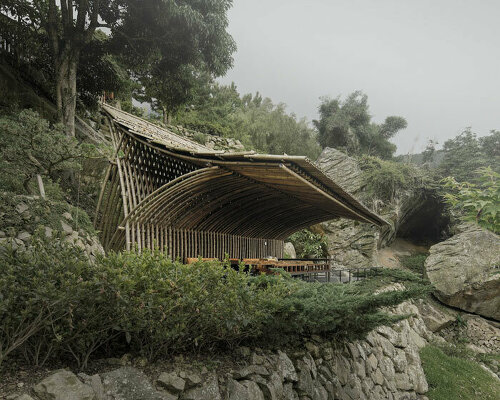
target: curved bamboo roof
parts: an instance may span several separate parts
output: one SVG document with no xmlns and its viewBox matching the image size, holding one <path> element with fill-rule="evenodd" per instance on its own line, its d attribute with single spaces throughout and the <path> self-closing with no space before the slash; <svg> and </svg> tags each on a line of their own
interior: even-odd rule
<svg viewBox="0 0 500 400">
<path fill-rule="evenodd" d="M 132 186 L 122 193 L 128 203 L 113 239 L 123 231 L 126 224 L 156 224 L 190 230 L 221 233 L 240 236 L 283 240 L 296 231 L 320 222 L 340 217 L 348 218 L 381 226 L 387 222 L 364 206 L 305 157 L 298 156 L 258 154 L 254 152 L 229 152 L 215 151 L 163 128 L 103 103 L 102 109 L 114 126 L 113 131 L 121 132 L 129 144 L 123 149 L 125 162 L 122 167 L 125 172 L 155 176 L 149 189 L 134 197 L 128 192 L 139 191 Z M 114 141 L 117 154 L 124 139 L 117 135 Z M 172 164 L 170 159 L 182 164 L 182 168 Z M 142 157 L 136 154 L 140 146 Z M 126 175 L 124 181 L 133 180 Z M 162 166 L 168 162 L 169 168 Z"/>
</svg>

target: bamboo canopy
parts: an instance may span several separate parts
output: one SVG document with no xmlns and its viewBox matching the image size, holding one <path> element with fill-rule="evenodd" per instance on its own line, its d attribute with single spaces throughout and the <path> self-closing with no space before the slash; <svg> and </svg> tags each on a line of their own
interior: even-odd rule
<svg viewBox="0 0 500 400">
<path fill-rule="evenodd" d="M 107 171 L 98 202 L 95 225 L 106 249 L 158 248 L 175 258 L 199 257 L 224 257 L 226 253 L 232 258 L 283 257 L 283 240 L 296 231 L 314 224 L 339 217 L 348 218 L 381 226 L 385 221 L 360 203 L 327 176 L 304 156 L 295 156 L 257 154 L 253 152 L 230 152 L 216 151 L 106 104 L 101 105 L 114 149 L 114 154 Z"/>
</svg>

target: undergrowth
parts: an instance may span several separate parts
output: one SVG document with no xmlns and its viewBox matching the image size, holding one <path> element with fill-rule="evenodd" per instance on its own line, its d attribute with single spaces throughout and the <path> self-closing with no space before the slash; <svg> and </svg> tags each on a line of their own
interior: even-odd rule
<svg viewBox="0 0 500 400">
<path fill-rule="evenodd" d="M 396 305 L 410 298 L 422 296 L 429 292 L 429 286 L 414 274 L 402 271 L 383 271 L 365 280 L 348 285 L 303 282 L 292 278 L 285 273 L 255 276 L 231 268 L 223 263 L 200 261 L 191 266 L 172 261 L 161 253 L 146 251 L 140 254 L 134 252 L 112 253 L 91 265 L 79 250 L 58 241 L 49 241 L 35 235 L 26 253 L 17 253 L 9 249 L 0 256 L 1 272 L 0 281 L 0 362 L 12 356 L 23 357 L 31 364 L 38 365 L 52 359 L 71 359 L 82 369 L 91 357 L 113 355 L 124 351 L 154 359 L 185 351 L 211 351 L 230 348 L 242 343 L 279 344 L 304 335 L 317 334 L 340 340 L 361 337 L 377 326 L 389 324 L 406 317 L 388 314 L 380 308 Z M 395 281 L 404 283 L 406 290 L 374 294 L 376 290 Z"/>
<path fill-rule="evenodd" d="M 428 253 L 420 253 L 411 255 L 399 257 L 399 260 L 402 266 L 418 274 L 423 275 L 424 273 L 424 263 L 428 256 Z"/>
<path fill-rule="evenodd" d="M 486 371 L 475 361 L 462 357 L 458 357 L 454 354 L 446 353 L 441 347 L 433 346 L 426 346 L 420 352 L 423 367 L 429 386 L 429 392 L 426 394 L 430 400 L 468 400 L 472 399 L 493 400 L 500 398 L 500 383 Z"/>
</svg>

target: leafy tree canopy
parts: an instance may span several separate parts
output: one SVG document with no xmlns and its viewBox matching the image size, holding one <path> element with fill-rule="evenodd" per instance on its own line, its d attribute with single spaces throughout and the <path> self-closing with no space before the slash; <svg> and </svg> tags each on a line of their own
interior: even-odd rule
<svg viewBox="0 0 500 400">
<path fill-rule="evenodd" d="M 491 130 L 491 135 L 478 138 L 471 128 L 466 128 L 463 132 L 456 137 L 445 142 L 443 146 L 443 157 L 437 172 L 441 177 L 452 176 L 458 181 L 464 181 L 475 182 L 477 176 L 476 171 L 480 168 L 491 167 L 493 171 L 500 172 L 500 131 Z"/>
<path fill-rule="evenodd" d="M 388 116 L 383 123 L 379 124 L 372 122 L 368 104 L 368 96 L 359 91 L 355 91 L 342 101 L 339 96 L 335 99 L 323 98 L 319 108 L 319 120 L 313 121 L 318 131 L 318 137 L 321 147 L 333 147 L 354 155 L 364 154 L 377 156 L 386 159 L 391 158 L 397 147 L 389 141 L 399 131 L 406 128 L 407 123 L 404 118 L 396 116 Z"/>
<path fill-rule="evenodd" d="M 234 83 L 230 85 L 221 85 L 206 77 L 197 84 L 191 104 L 176 116 L 176 122 L 207 134 L 220 135 L 236 138 L 243 142 L 247 148 L 252 148 L 258 151 L 276 154 L 305 155 L 315 160 L 320 152 L 316 137 L 316 132 L 309 125 L 305 119 L 299 119 L 293 114 L 287 114 L 285 103 L 274 104 L 271 99 L 262 97 L 258 92 L 254 95 L 250 94 L 240 95 Z"/>
<path fill-rule="evenodd" d="M 49 0 L 4 0 L 0 6 L 0 14 L 12 23 L 5 24 L 7 36 L 17 48 L 27 39 L 32 43 L 40 44 L 47 49 L 53 70 L 55 98 L 62 122 L 68 135 L 74 135 L 74 124 L 77 95 L 78 72 L 83 57 L 96 54 L 95 32 L 100 28 L 108 28 L 112 39 L 106 49 L 109 54 L 113 54 L 132 72 L 135 79 L 146 83 L 163 79 L 172 80 L 173 74 L 179 74 L 184 65 L 204 66 L 211 74 L 222 75 L 232 63 L 231 53 L 235 50 L 234 41 L 226 31 L 228 23 L 226 13 L 232 4 L 231 0 L 200 1 L 196 0 Z M 102 89 L 89 84 L 90 91 Z M 88 82 L 85 78 L 79 82 Z"/>
</svg>

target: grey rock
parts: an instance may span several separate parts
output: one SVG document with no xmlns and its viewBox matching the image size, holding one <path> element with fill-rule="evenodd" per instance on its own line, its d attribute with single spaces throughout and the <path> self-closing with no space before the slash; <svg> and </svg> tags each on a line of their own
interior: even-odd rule
<svg viewBox="0 0 500 400">
<path fill-rule="evenodd" d="M 264 363 L 265 359 L 263 356 L 259 355 L 254 352 L 253 352 L 250 357 L 250 363 L 253 364 L 260 365 Z"/>
<path fill-rule="evenodd" d="M 183 391 L 186 385 L 186 381 L 180 377 L 173 373 L 161 373 L 157 381 L 157 384 L 162 387 L 175 394 Z"/>
<path fill-rule="evenodd" d="M 430 247 L 430 256 L 425 260 L 425 273 L 436 289 L 434 293 L 438 299 L 446 304 L 493 319 L 500 320 L 500 275 L 497 268 L 500 264 L 500 238 L 493 233 L 481 228 L 469 225 L 460 233 L 447 240 Z"/>
<path fill-rule="evenodd" d="M 104 374 L 102 374 L 104 390 L 106 395 L 111 397 L 114 400 L 169 400 L 169 398 L 166 394 L 156 390 L 149 381 L 147 376 L 141 371 L 132 367 L 126 366 Z"/>
<path fill-rule="evenodd" d="M 265 400 L 264 395 L 260 389 L 257 383 L 250 381 L 244 381 L 240 382 L 230 379 L 227 385 L 227 400 Z"/>
<path fill-rule="evenodd" d="M 58 370 L 33 387 L 33 391 L 40 400 L 65 400 L 69 399 L 76 400 L 96 400 L 95 393 L 89 385 L 84 384 L 78 379 L 76 375 L 69 371 L 65 370 Z"/>
<path fill-rule="evenodd" d="M 268 370 L 264 366 L 260 365 L 251 365 L 243 368 L 239 370 L 233 374 L 234 378 L 239 379 L 243 379 L 255 374 L 263 376 L 267 376 L 270 374 Z"/>
<path fill-rule="evenodd" d="M 328 400 L 328 393 L 326 389 L 322 386 L 321 385 L 317 385 L 314 392 L 313 399 L 314 400 Z"/>
<path fill-rule="evenodd" d="M 68 212 L 64 212 L 62 215 L 65 219 L 69 221 L 73 221 L 73 219 L 72 215 Z"/>
<path fill-rule="evenodd" d="M 299 396 L 303 396 L 306 395 L 312 398 L 314 394 L 314 383 L 313 379 L 311 375 L 311 371 L 303 361 L 300 360 L 296 363 L 299 370 L 298 376 L 298 380 L 295 387 Z"/>
<path fill-rule="evenodd" d="M 252 381 L 248 380 L 244 381 L 241 381 L 241 384 L 246 387 L 248 395 L 249 400 L 264 400 L 264 395 L 260 389 L 258 384 Z"/>
<path fill-rule="evenodd" d="M 395 383 L 397 388 L 401 390 L 408 391 L 412 389 L 413 387 L 408 375 L 404 373 L 399 373 L 395 374 Z"/>
<path fill-rule="evenodd" d="M 394 365 L 395 372 L 397 372 L 401 373 L 405 371 L 407 367 L 407 361 L 406 356 L 404 351 L 400 349 L 396 349 L 395 355 L 394 356 L 392 360 Z"/>
<path fill-rule="evenodd" d="M 281 400 L 283 395 L 283 386 L 282 379 L 279 373 L 276 372 L 271 375 L 269 379 L 264 383 L 259 382 L 258 384 L 264 396 L 265 400 Z"/>
<path fill-rule="evenodd" d="M 299 400 L 299 397 L 297 393 L 293 388 L 293 384 L 291 383 L 285 383 L 283 387 L 283 400 Z"/>
<path fill-rule="evenodd" d="M 298 376 L 293 363 L 287 355 L 287 354 L 281 351 L 278 351 L 278 369 L 282 372 L 285 382 L 297 382 Z"/>
<path fill-rule="evenodd" d="M 28 210 L 28 205 L 24 203 L 19 203 L 16 207 L 16 211 L 20 214 L 21 214 Z"/>
<path fill-rule="evenodd" d="M 68 224 L 65 221 L 61 220 L 61 225 L 62 229 L 65 234 L 69 235 L 73 233 L 73 228 Z"/>
<path fill-rule="evenodd" d="M 447 327 L 451 325 L 456 319 L 456 313 L 449 309 L 445 309 L 437 305 L 433 305 L 430 301 L 422 301 L 417 302 L 419 313 L 425 324 L 428 329 L 433 332 L 438 332 Z"/>
<path fill-rule="evenodd" d="M 32 397 L 27 394 L 23 394 L 15 398 L 15 400 L 35 400 Z"/>
<path fill-rule="evenodd" d="M 106 400 L 104 392 L 104 387 L 102 383 L 101 377 L 97 374 L 90 376 L 90 385 L 94 392 L 96 397 L 96 400 Z"/>
<path fill-rule="evenodd" d="M 290 242 L 286 242 L 284 245 L 284 254 L 285 254 L 290 258 L 295 259 L 293 258 L 297 258 L 296 251 L 293 244 Z"/>
<path fill-rule="evenodd" d="M 209 374 L 205 379 L 201 387 L 197 387 L 186 391 L 181 395 L 181 400 L 223 400 L 220 394 L 220 390 L 217 377 L 215 374 Z"/>
<path fill-rule="evenodd" d="M 179 376 L 185 380 L 186 384 L 185 383 L 186 388 L 190 388 L 197 385 L 201 384 L 202 380 L 202 378 L 200 374 L 194 372 L 190 372 L 180 371 Z"/>
<path fill-rule="evenodd" d="M 22 242 L 26 241 L 30 240 L 30 239 L 32 235 L 28 232 L 26 231 L 22 231 L 17 235 L 17 239 L 24 241 Z"/>
</svg>

